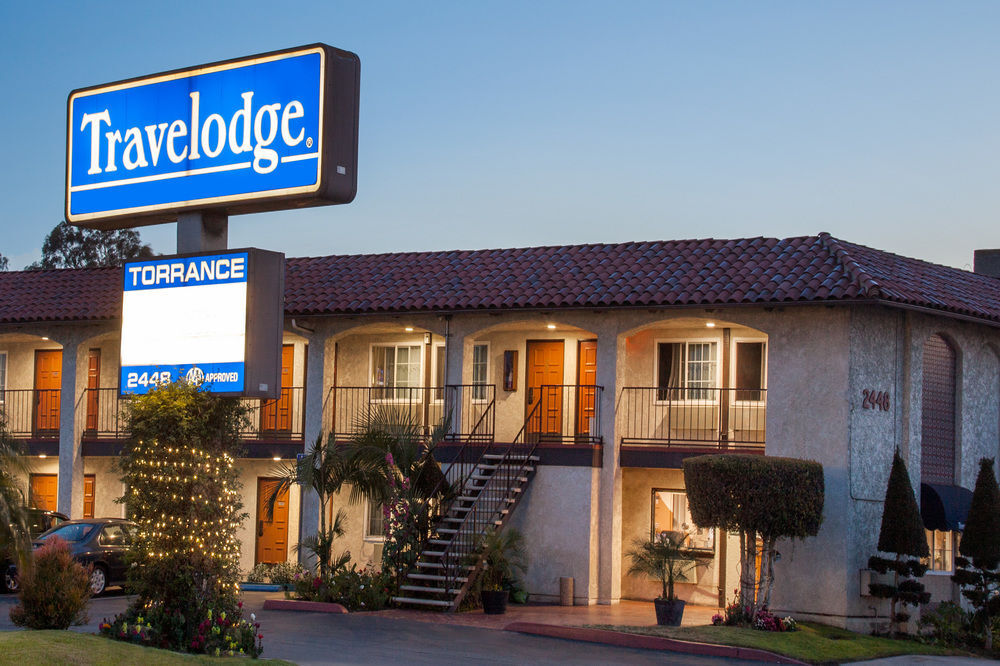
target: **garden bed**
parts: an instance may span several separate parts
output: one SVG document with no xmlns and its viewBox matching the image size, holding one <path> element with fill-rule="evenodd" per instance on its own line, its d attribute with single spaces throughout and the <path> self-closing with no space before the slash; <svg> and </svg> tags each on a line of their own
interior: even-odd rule
<svg viewBox="0 0 1000 666">
<path fill-rule="evenodd" d="M 856 661 L 910 654 L 943 655 L 966 655 L 970 653 L 928 645 L 912 640 L 874 637 L 816 623 L 800 622 L 797 631 L 785 632 L 766 632 L 748 628 L 710 625 L 687 627 L 588 625 L 589 628 L 685 641 L 750 648 L 767 651 L 810 663 L 822 663 Z"/>
<path fill-rule="evenodd" d="M 307 612 L 315 612 L 337 614 L 346 614 L 349 612 L 343 605 L 336 603 L 296 600 L 272 599 L 265 600 L 263 608 L 266 610 L 277 610 Z"/>
</svg>

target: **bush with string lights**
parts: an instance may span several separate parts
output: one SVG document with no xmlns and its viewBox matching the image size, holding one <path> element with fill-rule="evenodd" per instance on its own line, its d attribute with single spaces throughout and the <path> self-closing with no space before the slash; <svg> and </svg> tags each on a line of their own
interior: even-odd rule
<svg viewBox="0 0 1000 666">
<path fill-rule="evenodd" d="M 246 409 L 238 399 L 217 397 L 190 383 L 178 382 L 162 385 L 127 402 L 127 416 L 132 436 L 119 461 L 125 493 L 120 500 L 137 526 L 129 553 L 129 585 L 136 598 L 123 615 L 101 625 L 105 635 L 158 646 L 197 652 L 259 654 L 259 628 L 242 618 L 238 595 L 240 547 L 237 531 L 245 518 L 236 465 L 240 446 L 240 432 L 246 423 Z"/>
</svg>

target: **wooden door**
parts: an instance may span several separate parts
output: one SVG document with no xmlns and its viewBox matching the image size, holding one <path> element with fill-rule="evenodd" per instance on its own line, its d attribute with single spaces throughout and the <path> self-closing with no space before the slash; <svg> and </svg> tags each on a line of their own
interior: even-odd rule
<svg viewBox="0 0 1000 666">
<path fill-rule="evenodd" d="M 258 478 L 256 540 L 255 563 L 274 563 L 285 562 L 287 558 L 288 502 L 288 492 L 287 488 L 278 496 L 271 520 L 267 520 L 267 512 L 266 508 L 268 499 L 280 482 L 278 479 Z"/>
<path fill-rule="evenodd" d="M 526 378 L 527 393 L 526 398 L 526 417 L 531 416 L 527 429 L 528 433 L 546 435 L 560 435 L 562 431 L 562 394 L 564 351 L 564 341 L 527 341 Z M 553 387 L 542 391 L 543 386 Z"/>
<path fill-rule="evenodd" d="M 279 397 L 275 400 L 265 401 L 262 410 L 262 430 L 273 433 L 278 432 L 287 433 L 291 431 L 292 415 L 292 378 L 294 358 L 294 345 L 283 345 L 281 359 L 281 373 Z"/>
<path fill-rule="evenodd" d="M 96 477 L 92 473 L 84 476 L 83 518 L 95 518 L 94 510 L 95 486 Z"/>
<path fill-rule="evenodd" d="M 57 494 L 58 490 L 57 475 L 53 474 L 30 474 L 29 499 L 29 505 L 34 508 L 53 511 L 57 510 Z"/>
<path fill-rule="evenodd" d="M 585 436 L 591 433 L 591 425 L 595 415 L 596 384 L 597 378 L 596 372 L 597 366 L 597 341 L 593 340 L 579 341 L 578 350 L 578 371 L 577 375 L 578 393 L 576 409 L 577 413 L 576 424 L 576 434 Z"/>
<path fill-rule="evenodd" d="M 36 350 L 35 355 L 35 395 L 34 406 L 35 430 L 53 432 L 59 429 L 62 350 Z"/>
<path fill-rule="evenodd" d="M 90 349 L 88 357 L 86 404 L 86 416 L 85 429 L 89 432 L 96 432 L 98 429 L 99 418 L 100 384 L 100 349 Z"/>
</svg>

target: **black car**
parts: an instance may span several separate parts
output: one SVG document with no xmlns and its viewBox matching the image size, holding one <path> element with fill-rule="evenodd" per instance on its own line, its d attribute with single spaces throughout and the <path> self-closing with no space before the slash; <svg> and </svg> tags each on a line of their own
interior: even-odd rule
<svg viewBox="0 0 1000 666">
<path fill-rule="evenodd" d="M 75 560 L 86 566 L 92 566 L 91 581 L 91 589 L 94 595 L 102 594 L 108 586 L 119 585 L 125 582 L 127 566 L 125 556 L 132 534 L 136 528 L 135 524 L 127 520 L 115 518 L 73 520 L 66 521 L 42 534 L 33 543 L 34 548 L 39 548 L 47 539 L 58 537 L 66 541 Z"/>
<path fill-rule="evenodd" d="M 27 519 L 29 537 L 34 540 L 43 533 L 69 519 L 67 516 L 59 512 L 29 507 Z M 3 543 L 0 547 L 0 553 L 3 553 L 2 565 L 0 565 L 0 571 L 4 572 L 2 583 L 3 592 L 16 592 L 18 587 L 17 573 L 10 550 L 9 544 Z"/>
</svg>

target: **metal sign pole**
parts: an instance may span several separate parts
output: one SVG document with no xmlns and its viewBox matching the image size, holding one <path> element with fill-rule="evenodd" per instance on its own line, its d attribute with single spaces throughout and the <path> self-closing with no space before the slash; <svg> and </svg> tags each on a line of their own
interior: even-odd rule
<svg viewBox="0 0 1000 666">
<path fill-rule="evenodd" d="M 177 229 L 177 253 L 182 254 L 213 251 L 223 251 L 228 249 L 228 216 L 225 212 L 209 211 L 190 212 L 178 214 Z"/>
</svg>

